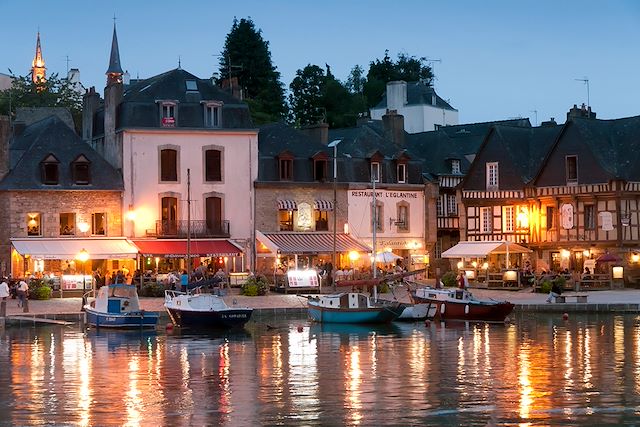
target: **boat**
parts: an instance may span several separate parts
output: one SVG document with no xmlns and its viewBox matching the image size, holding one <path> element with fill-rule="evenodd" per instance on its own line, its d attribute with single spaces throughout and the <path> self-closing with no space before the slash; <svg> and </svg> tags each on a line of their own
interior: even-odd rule
<svg viewBox="0 0 640 427">
<path fill-rule="evenodd" d="M 433 319 L 435 316 L 437 308 L 436 304 L 430 303 L 415 303 L 413 304 L 405 304 L 405 307 L 401 314 L 396 320 L 399 321 L 416 321 L 429 319 Z"/>
<path fill-rule="evenodd" d="M 450 288 L 436 289 L 429 287 L 422 287 L 410 292 L 415 303 L 422 303 L 431 304 L 436 307 L 434 318 L 444 320 L 485 321 L 493 321 L 502 322 L 512 311 L 514 307 L 513 303 L 506 301 L 499 301 L 491 299 L 478 299 L 474 297 L 472 293 L 467 290 L 455 288 Z"/>
<path fill-rule="evenodd" d="M 229 306 L 221 296 L 209 293 L 201 292 L 201 288 L 196 288 L 187 292 L 183 292 L 172 290 L 166 290 L 164 306 L 168 313 L 173 324 L 179 327 L 188 328 L 226 329 L 244 326 L 250 319 L 254 309 L 247 307 L 242 307 L 235 305 Z"/>
<path fill-rule="evenodd" d="M 88 303 L 83 306 L 85 313 L 86 323 L 94 327 L 123 328 L 151 328 L 156 327 L 159 317 L 158 313 L 150 311 L 141 310 L 140 306 L 136 286 L 118 283 L 100 287 L 94 300 Z"/>
<path fill-rule="evenodd" d="M 406 305 L 395 301 L 376 300 L 368 295 L 363 293 L 351 292 L 343 293 L 308 297 L 308 309 L 309 317 L 316 322 L 337 323 L 366 324 L 385 323 L 390 322 L 400 316 Z"/>
</svg>

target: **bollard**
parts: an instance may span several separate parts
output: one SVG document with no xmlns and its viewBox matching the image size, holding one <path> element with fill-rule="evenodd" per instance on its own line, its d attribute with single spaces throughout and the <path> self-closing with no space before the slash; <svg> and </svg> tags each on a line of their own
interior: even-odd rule
<svg viewBox="0 0 640 427">
<path fill-rule="evenodd" d="M 29 311 L 29 299 L 27 298 L 24 299 L 23 307 L 23 311 L 24 313 L 28 313 Z"/>
<path fill-rule="evenodd" d="M 0 317 L 6 317 L 6 309 L 7 305 L 6 298 L 3 298 L 1 302 L 0 303 Z"/>
</svg>

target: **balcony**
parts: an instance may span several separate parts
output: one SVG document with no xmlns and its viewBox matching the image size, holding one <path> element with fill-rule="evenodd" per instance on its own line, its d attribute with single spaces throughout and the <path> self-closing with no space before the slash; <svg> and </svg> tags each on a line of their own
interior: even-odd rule
<svg viewBox="0 0 640 427">
<path fill-rule="evenodd" d="M 231 237 L 229 230 L 230 225 L 228 220 L 213 224 L 204 220 L 191 220 L 191 238 Z M 158 220 L 156 223 L 156 230 L 147 230 L 147 235 L 168 238 L 187 238 L 188 221 L 178 220 L 180 221 L 168 221 Z"/>
</svg>

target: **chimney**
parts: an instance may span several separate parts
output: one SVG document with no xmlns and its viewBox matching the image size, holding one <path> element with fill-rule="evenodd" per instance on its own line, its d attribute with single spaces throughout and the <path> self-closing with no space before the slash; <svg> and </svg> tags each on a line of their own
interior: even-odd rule
<svg viewBox="0 0 640 427">
<path fill-rule="evenodd" d="M 435 106 L 436 106 L 437 102 L 437 97 L 435 93 L 436 92 L 432 93 L 432 105 Z"/>
<path fill-rule="evenodd" d="M 405 141 L 404 119 L 403 115 L 397 114 L 397 110 L 387 110 L 386 114 L 382 116 L 383 125 L 385 134 L 385 136 L 393 142 L 396 146 L 400 147 L 404 147 Z"/>
<path fill-rule="evenodd" d="M 130 75 L 128 71 L 127 69 L 123 75 L 123 82 L 125 86 L 130 85 Z"/>
<path fill-rule="evenodd" d="M 557 124 L 553 116 L 547 121 L 543 121 L 540 125 L 540 127 L 549 127 L 556 126 Z"/>
<path fill-rule="evenodd" d="M 11 134 L 10 129 L 10 120 L 8 116 L 1 115 L 0 118 L 0 179 L 3 179 L 9 171 L 9 146 Z"/>
<path fill-rule="evenodd" d="M 93 122 L 95 113 L 99 105 L 100 96 L 96 93 L 94 85 L 87 90 L 83 96 L 82 113 L 82 137 L 86 142 L 90 143 L 93 138 Z"/>
<path fill-rule="evenodd" d="M 238 77 L 230 77 L 232 78 L 225 79 L 221 82 L 222 88 L 229 93 L 234 97 L 242 101 L 242 91 L 238 81 Z"/>
<path fill-rule="evenodd" d="M 406 105 L 408 101 L 407 94 L 407 83 L 404 81 L 392 81 L 387 83 L 386 89 L 387 103 L 386 108 L 388 109 L 397 110 L 402 108 Z"/>
<path fill-rule="evenodd" d="M 579 118 L 596 119 L 596 113 L 591 111 L 591 107 L 586 107 L 584 103 L 579 108 L 575 103 L 567 114 L 567 120 L 574 118 Z"/>
<path fill-rule="evenodd" d="M 328 143 L 328 133 L 329 125 L 326 123 L 319 123 L 317 124 L 309 125 L 305 126 L 300 129 L 309 139 L 315 142 L 326 146 Z"/>
</svg>

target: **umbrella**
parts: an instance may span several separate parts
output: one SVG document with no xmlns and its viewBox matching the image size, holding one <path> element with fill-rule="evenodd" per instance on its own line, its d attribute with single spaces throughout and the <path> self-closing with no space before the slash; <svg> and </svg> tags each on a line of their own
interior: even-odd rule
<svg viewBox="0 0 640 427">
<path fill-rule="evenodd" d="M 403 259 L 403 257 L 397 255 L 390 252 L 384 251 L 386 252 L 381 252 L 377 253 L 375 258 L 376 262 L 387 263 L 391 263 L 398 259 Z"/>
<path fill-rule="evenodd" d="M 600 263 L 613 262 L 618 262 L 622 260 L 617 256 L 607 252 L 596 259 L 596 262 Z"/>
</svg>

